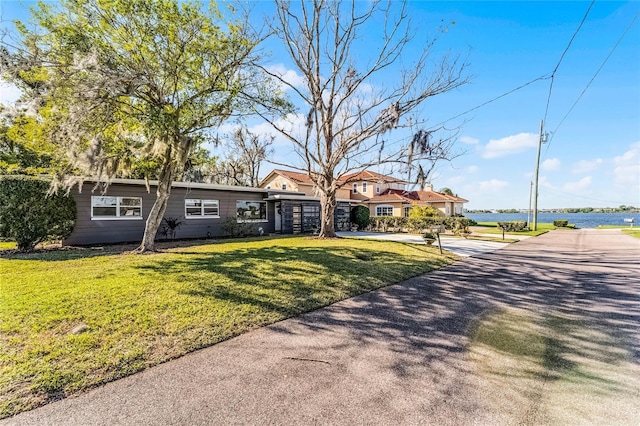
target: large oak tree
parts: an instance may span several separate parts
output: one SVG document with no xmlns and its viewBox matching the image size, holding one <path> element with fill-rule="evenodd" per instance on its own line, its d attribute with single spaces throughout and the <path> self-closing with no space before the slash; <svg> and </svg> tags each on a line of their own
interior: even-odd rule
<svg viewBox="0 0 640 426">
<path fill-rule="evenodd" d="M 276 92 L 265 89 L 265 78 L 258 79 L 254 68 L 256 39 L 249 31 L 246 20 L 227 20 L 213 1 L 206 7 L 196 2 L 172 0 L 62 0 L 58 6 L 42 3 L 33 11 L 33 26 L 17 23 L 22 37 L 16 45 L 2 40 L 2 71 L 19 85 L 41 110 L 46 107 L 45 119 L 52 123 L 48 137 L 67 153 L 67 167 L 62 172 L 95 177 L 105 182 L 131 168 L 132 163 L 148 161 L 151 178 L 158 178 L 157 197 L 147 218 L 144 236 L 138 251 L 153 250 L 155 236 L 164 214 L 174 178 L 182 171 L 189 156 L 208 135 L 208 131 L 233 115 L 246 111 L 247 98 L 257 98 L 261 105 L 283 105 Z"/>
</svg>

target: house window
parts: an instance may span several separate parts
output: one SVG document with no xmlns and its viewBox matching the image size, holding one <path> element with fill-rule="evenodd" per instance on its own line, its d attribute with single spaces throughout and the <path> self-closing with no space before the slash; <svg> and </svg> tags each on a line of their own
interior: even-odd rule
<svg viewBox="0 0 640 426">
<path fill-rule="evenodd" d="M 282 183 L 281 188 L 283 190 L 287 190 L 287 185 L 286 183 Z"/>
<path fill-rule="evenodd" d="M 363 182 L 362 185 L 362 192 L 365 193 L 366 193 L 367 189 L 367 182 Z"/>
<path fill-rule="evenodd" d="M 353 191 L 351 191 L 355 194 L 358 193 L 358 185 L 359 184 L 355 183 L 353 185 Z"/>
<path fill-rule="evenodd" d="M 445 207 L 445 212 L 446 216 L 450 216 L 451 214 L 451 205 L 447 203 Z"/>
<path fill-rule="evenodd" d="M 189 219 L 192 218 L 219 218 L 219 200 L 195 199 L 185 199 L 185 218 Z"/>
<path fill-rule="evenodd" d="M 376 184 L 376 194 L 379 194 L 381 192 L 381 188 L 380 184 Z"/>
<path fill-rule="evenodd" d="M 409 217 L 410 215 L 410 211 L 411 207 L 404 207 L 404 217 Z"/>
<path fill-rule="evenodd" d="M 393 216 L 393 207 L 391 206 L 377 206 L 376 209 L 376 216 Z"/>
<path fill-rule="evenodd" d="M 237 215 L 237 222 L 267 222 L 267 203 L 264 201 L 237 201 L 236 205 Z"/>
<path fill-rule="evenodd" d="M 91 214 L 92 220 L 109 219 L 142 219 L 142 198 L 140 197 L 97 196 L 91 196 Z"/>
</svg>

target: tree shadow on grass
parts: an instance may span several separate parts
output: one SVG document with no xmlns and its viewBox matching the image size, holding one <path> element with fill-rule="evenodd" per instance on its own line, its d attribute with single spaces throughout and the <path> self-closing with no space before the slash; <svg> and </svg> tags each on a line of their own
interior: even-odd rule
<svg viewBox="0 0 640 426">
<path fill-rule="evenodd" d="M 190 296 L 217 299 L 240 305 L 250 305 L 287 316 L 298 314 L 365 292 L 444 266 L 449 262 L 446 258 L 434 257 L 427 263 L 421 258 L 384 251 L 345 247 L 285 247 L 280 245 L 257 248 L 244 248 L 222 253 L 202 252 L 183 250 L 173 253 L 170 258 L 161 261 L 151 260 L 138 268 L 163 276 L 179 273 L 188 282 L 181 292 Z M 415 248 L 416 252 L 425 252 L 426 248 Z"/>
</svg>

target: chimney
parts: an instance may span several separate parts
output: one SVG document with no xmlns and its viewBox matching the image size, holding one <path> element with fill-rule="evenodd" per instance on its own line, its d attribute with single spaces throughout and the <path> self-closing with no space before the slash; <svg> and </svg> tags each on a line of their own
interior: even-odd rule
<svg viewBox="0 0 640 426">
<path fill-rule="evenodd" d="M 431 182 L 427 182 L 425 185 L 425 191 L 433 191 L 433 184 L 432 186 Z"/>
</svg>

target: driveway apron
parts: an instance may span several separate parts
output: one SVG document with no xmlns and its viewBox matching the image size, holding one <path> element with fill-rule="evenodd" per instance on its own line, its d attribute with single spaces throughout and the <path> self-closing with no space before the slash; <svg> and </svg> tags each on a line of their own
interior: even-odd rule
<svg viewBox="0 0 640 426">
<path fill-rule="evenodd" d="M 74 397 L 10 418 L 0 424 L 49 425 L 352 424 L 514 425 L 519 424 L 640 424 L 640 241 L 617 231 L 555 231 L 499 250 L 464 259 L 446 268 L 294 318 L 249 333 Z"/>
</svg>

